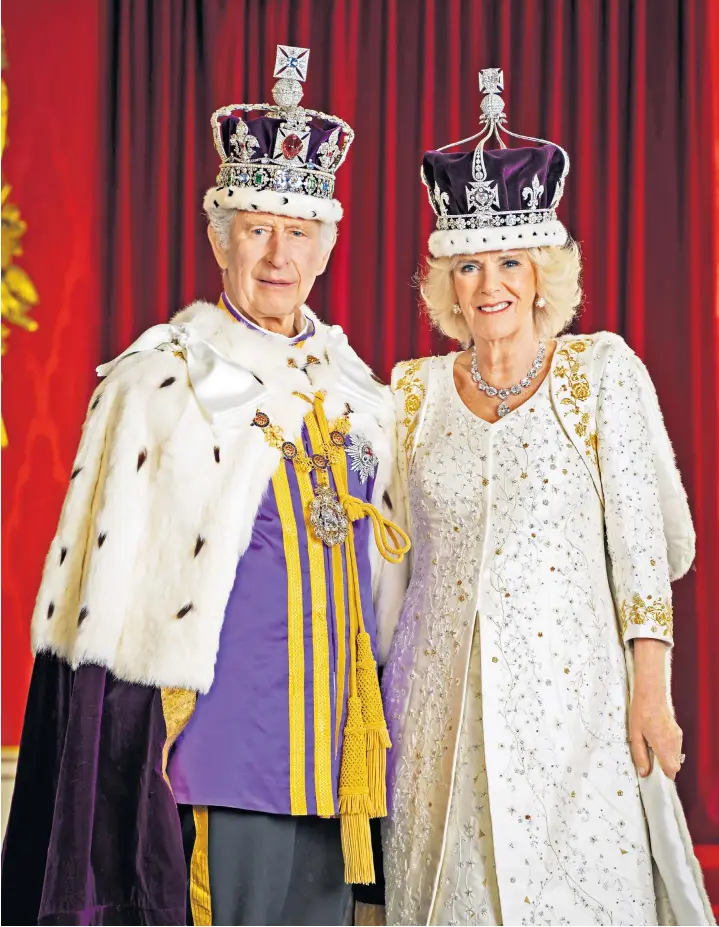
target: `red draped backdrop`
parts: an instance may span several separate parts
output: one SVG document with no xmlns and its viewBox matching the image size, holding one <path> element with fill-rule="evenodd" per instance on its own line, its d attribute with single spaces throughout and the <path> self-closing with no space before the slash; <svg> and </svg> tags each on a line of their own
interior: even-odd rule
<svg viewBox="0 0 719 927">
<path fill-rule="evenodd" d="M 645 360 L 654 378 L 696 518 L 698 554 L 695 570 L 675 587 L 677 640 L 674 659 L 674 695 L 688 756 L 679 784 L 696 841 L 719 844 L 719 639 L 714 584 L 719 568 L 718 262 L 719 4 L 712 0 L 165 0 L 6 0 L 3 10 L 9 68 L 5 73 L 10 95 L 9 142 L 3 172 L 28 223 L 23 262 L 40 292 L 37 334 L 13 331 L 4 365 L 4 414 L 11 444 L 3 453 L 3 744 L 17 744 L 30 665 L 28 624 L 44 556 L 57 520 L 96 363 L 114 356 L 141 332 L 195 297 L 217 298 L 219 279 L 206 240 L 200 199 L 217 171 L 208 118 L 216 107 L 234 102 L 268 100 L 276 43 L 310 46 L 307 104 L 340 115 L 356 128 L 356 140 L 336 186 L 346 214 L 328 273 L 317 284 L 310 301 L 322 317 L 343 325 L 356 349 L 386 379 L 394 361 L 448 348 L 422 320 L 413 281 L 433 219 L 418 175 L 422 151 L 471 134 L 477 129 L 479 67 L 503 66 L 510 126 L 521 132 L 555 140 L 570 152 L 573 164 L 561 213 L 584 250 L 586 302 L 577 331 L 620 331 Z"/>
</svg>

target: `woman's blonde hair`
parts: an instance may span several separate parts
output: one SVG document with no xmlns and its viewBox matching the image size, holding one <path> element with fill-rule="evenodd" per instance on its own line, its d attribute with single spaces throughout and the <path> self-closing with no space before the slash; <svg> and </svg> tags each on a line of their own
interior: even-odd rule
<svg viewBox="0 0 719 927">
<path fill-rule="evenodd" d="M 545 299 L 544 308 L 534 308 L 535 325 L 540 338 L 549 339 L 561 333 L 570 325 L 580 306 L 582 297 L 581 282 L 581 260 L 579 244 L 571 240 L 566 245 L 529 248 L 525 252 L 535 269 L 537 281 L 537 294 Z M 447 336 L 466 345 L 470 343 L 472 338 L 470 330 L 463 316 L 452 311 L 457 299 L 453 279 L 453 271 L 459 262 L 468 259 L 467 254 L 447 257 L 427 257 L 427 269 L 420 277 L 420 291 L 431 322 Z"/>
</svg>

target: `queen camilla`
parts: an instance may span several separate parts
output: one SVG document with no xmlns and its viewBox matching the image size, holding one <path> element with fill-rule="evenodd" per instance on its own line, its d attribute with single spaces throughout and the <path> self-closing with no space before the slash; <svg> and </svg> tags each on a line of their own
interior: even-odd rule
<svg viewBox="0 0 719 927">
<path fill-rule="evenodd" d="M 392 641 L 383 683 L 392 744 L 389 766 L 391 806 L 384 842 L 388 924 L 705 924 L 714 923 L 673 781 L 682 763 L 682 736 L 672 712 L 667 671 L 673 636 L 671 584 L 689 569 L 695 552 L 691 516 L 651 380 L 641 361 L 617 334 L 564 335 L 580 304 L 581 253 L 556 216 L 569 168 L 568 154 L 557 145 L 509 132 L 504 112 L 502 71 L 481 71 L 482 108 L 480 140 L 472 152 L 428 151 L 421 172 L 437 219 L 421 291 L 433 324 L 466 347 L 462 351 L 400 364 L 392 375 L 399 420 L 399 449 L 413 549 L 411 580 Z M 525 146 L 508 148 L 502 135 L 524 140 Z"/>
</svg>

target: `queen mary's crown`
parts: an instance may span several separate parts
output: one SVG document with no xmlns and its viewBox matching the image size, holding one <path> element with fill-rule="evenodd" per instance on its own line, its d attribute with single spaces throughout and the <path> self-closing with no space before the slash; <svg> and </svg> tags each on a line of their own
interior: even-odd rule
<svg viewBox="0 0 719 927">
<path fill-rule="evenodd" d="M 303 95 L 302 83 L 306 80 L 310 49 L 278 45 L 273 77 L 278 78 L 272 92 L 274 104 L 235 104 L 223 107 L 213 113 L 211 120 L 215 146 L 221 160 L 216 187 L 210 188 L 205 197 L 205 207 L 235 208 L 324 221 L 338 221 L 342 216 L 342 205 L 334 198 L 335 174 L 344 161 L 355 134 L 343 119 L 299 105 Z"/>
<path fill-rule="evenodd" d="M 434 257 L 562 244 L 567 241 L 567 231 L 556 214 L 569 168 L 569 156 L 561 147 L 545 140 L 517 134 L 508 129 L 501 94 L 505 86 L 502 69 L 486 69 L 479 73 L 480 92 L 485 94 L 481 103 L 480 132 L 464 140 L 425 153 L 421 171 L 422 180 L 427 188 L 431 205 L 437 217 L 436 231 L 429 237 L 429 248 Z M 501 134 L 534 144 L 530 146 L 508 147 Z M 478 138 L 478 143 L 472 152 L 448 151 Z M 493 136 L 500 148 L 487 149 Z"/>
</svg>

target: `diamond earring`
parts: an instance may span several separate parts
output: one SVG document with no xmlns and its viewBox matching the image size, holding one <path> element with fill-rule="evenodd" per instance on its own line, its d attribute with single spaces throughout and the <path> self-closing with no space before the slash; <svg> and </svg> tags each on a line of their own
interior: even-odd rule
<svg viewBox="0 0 719 927">
<path fill-rule="evenodd" d="M 540 296 L 536 298 L 535 302 L 535 306 L 539 309 L 543 309 L 546 305 L 546 301 L 544 297 Z"/>
<path fill-rule="evenodd" d="M 458 303 L 455 303 L 452 307 L 452 314 L 457 315 L 461 314 L 461 309 Z"/>
</svg>

